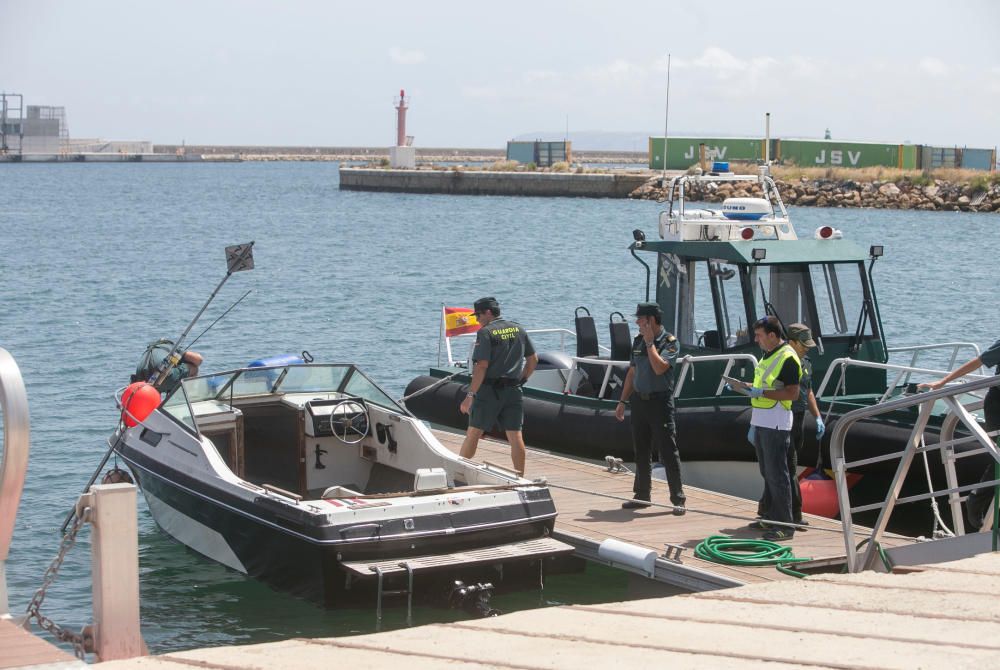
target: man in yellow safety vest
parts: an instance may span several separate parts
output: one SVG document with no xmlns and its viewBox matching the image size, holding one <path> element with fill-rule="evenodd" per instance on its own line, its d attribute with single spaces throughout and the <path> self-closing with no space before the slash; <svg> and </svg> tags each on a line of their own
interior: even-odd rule
<svg viewBox="0 0 1000 670">
<path fill-rule="evenodd" d="M 765 489 L 764 498 L 770 502 L 761 519 L 750 524 L 752 528 L 765 530 L 764 539 L 775 541 L 791 539 L 794 534 L 794 527 L 769 525 L 768 521 L 792 524 L 792 489 L 795 473 L 789 473 L 788 452 L 792 448 L 790 437 L 793 424 L 792 402 L 799 398 L 799 386 L 802 370 L 798 356 L 786 340 L 780 320 L 773 316 L 767 316 L 754 323 L 755 341 L 765 353 L 755 370 L 753 384 L 748 389 L 752 405 L 751 426 L 748 438 L 754 445 Z"/>
</svg>

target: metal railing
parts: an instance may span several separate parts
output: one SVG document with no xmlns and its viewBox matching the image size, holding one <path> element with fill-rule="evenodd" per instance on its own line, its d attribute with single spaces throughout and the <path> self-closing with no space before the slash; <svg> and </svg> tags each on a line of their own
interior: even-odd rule
<svg viewBox="0 0 1000 670">
<path fill-rule="evenodd" d="M 565 352 L 566 348 L 566 340 L 568 335 L 575 343 L 576 335 L 574 331 L 564 328 L 544 328 L 542 329 L 526 329 L 525 332 L 529 335 L 541 335 L 554 333 L 559 335 L 559 352 Z M 474 333 L 464 333 L 462 334 L 444 338 L 448 366 L 453 366 L 459 363 L 463 363 L 466 361 L 455 361 L 451 344 L 451 340 L 474 339 L 477 335 Z M 608 347 L 598 344 L 599 350 L 610 354 L 610 350 Z"/>
<path fill-rule="evenodd" d="M 832 360 L 821 383 L 815 390 L 816 399 L 821 400 L 826 398 L 826 389 L 831 379 L 836 372 L 840 372 L 835 395 L 840 395 L 845 388 L 847 369 L 851 367 L 895 371 L 899 373 L 896 379 L 901 379 L 904 374 L 907 380 L 912 373 L 924 374 L 938 378 L 943 377 L 952 370 L 936 369 L 859 360 L 847 357 Z M 887 384 L 885 391 L 878 401 L 879 404 L 885 402 L 898 387 L 896 384 Z M 984 378 L 983 376 L 973 375 L 966 375 L 970 378 Z"/>
<path fill-rule="evenodd" d="M 893 354 L 911 352 L 912 354 L 909 366 L 913 368 L 917 368 L 917 363 L 922 354 L 940 350 L 951 349 L 950 359 L 947 367 L 949 371 L 953 369 L 958 359 L 958 353 L 963 349 L 970 349 L 974 354 L 967 359 L 978 358 L 982 352 L 977 344 L 969 342 L 948 342 L 926 345 L 915 345 L 902 347 L 888 348 L 886 353 Z M 896 378 L 888 387 L 890 388 L 909 383 L 911 372 L 900 371 Z"/>
<path fill-rule="evenodd" d="M 2 451 L 2 462 L 0 466 L 0 618 L 9 617 L 9 606 L 6 579 L 6 562 L 13 533 L 17 511 L 22 493 L 27 469 L 30 444 L 30 423 L 26 391 L 20 371 L 13 357 L 4 349 L 0 348 L 0 405 L 4 425 Z"/>
<path fill-rule="evenodd" d="M 678 359 L 679 369 L 673 395 L 676 399 L 680 395 L 690 369 L 692 380 L 694 377 L 694 365 L 709 362 L 728 361 L 721 375 L 728 377 L 734 365 L 738 362 L 748 362 L 754 369 L 758 364 L 758 359 L 750 354 L 737 353 L 739 354 L 725 354 L 696 356 L 686 355 Z M 720 377 L 719 383 L 715 395 L 720 395 L 726 382 Z"/>
<path fill-rule="evenodd" d="M 580 364 L 600 366 L 605 368 L 600 387 L 596 397 L 603 399 L 608 386 L 611 380 L 611 375 L 614 369 L 623 369 L 627 371 L 630 364 L 629 360 L 619 360 L 601 359 L 570 356 L 572 364 L 566 377 L 563 393 L 566 394 L 573 392 L 574 384 L 578 376 L 573 374 L 580 370 Z"/>
<path fill-rule="evenodd" d="M 988 453 L 996 460 L 1000 462 L 1000 451 L 969 410 L 958 401 L 957 396 L 1000 386 L 1000 375 L 987 378 L 896 399 L 873 406 L 856 409 L 842 416 L 835 424 L 831 435 L 830 452 L 835 474 L 845 544 L 847 565 L 850 572 L 857 572 L 872 567 L 878 555 L 880 539 L 885 532 L 888 521 L 896 505 L 956 495 L 978 488 L 996 486 L 1000 479 L 966 485 L 958 485 L 954 464 L 956 458 Z M 845 460 L 845 438 L 851 427 L 858 421 L 917 406 L 920 412 L 903 451 L 852 461 Z M 897 459 L 899 463 L 884 502 L 852 507 L 847 482 L 848 469 Z M 943 451 L 942 459 L 946 473 L 947 488 L 931 490 L 925 494 L 900 497 L 901 488 L 916 455 L 943 449 L 950 449 L 951 457 Z M 927 445 L 924 441 L 924 433 L 937 401 L 943 402 L 954 416 L 948 436 L 952 435 L 959 421 L 972 435 L 967 438 L 954 439 L 942 437 L 938 443 Z M 864 556 L 859 559 L 853 520 L 853 514 L 880 509 L 878 518 L 867 541 Z M 978 442 L 980 447 L 955 455 L 953 446 Z"/>
</svg>

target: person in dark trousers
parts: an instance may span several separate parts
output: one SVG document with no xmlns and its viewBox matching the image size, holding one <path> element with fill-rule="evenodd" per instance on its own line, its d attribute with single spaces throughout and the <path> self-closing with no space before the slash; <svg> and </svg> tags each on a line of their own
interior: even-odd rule
<svg viewBox="0 0 1000 670">
<path fill-rule="evenodd" d="M 791 490 L 792 498 L 792 517 L 795 524 L 808 525 L 802 516 L 802 498 L 797 479 L 797 471 L 799 458 L 805 443 L 804 419 L 807 412 L 813 416 L 816 424 L 816 436 L 818 443 L 825 432 L 825 426 L 812 387 L 812 364 L 808 356 L 808 351 L 817 346 L 811 335 L 811 331 L 805 324 L 797 323 L 788 326 L 787 331 L 788 342 L 799 358 L 802 371 L 802 375 L 799 384 L 799 397 L 792 402 L 793 422 L 791 433 L 791 448 L 788 453 L 788 466 L 792 484 Z M 758 516 L 763 517 L 770 503 L 765 496 L 761 496 L 758 507 Z"/>
<path fill-rule="evenodd" d="M 746 385 L 752 406 L 751 423 L 748 439 L 754 444 L 761 474 L 764 480 L 764 499 L 768 502 L 762 519 L 751 523 L 749 527 L 765 530 L 764 539 L 775 541 L 792 539 L 795 530 L 788 526 L 772 526 L 766 521 L 775 521 L 787 524 L 792 523 L 792 493 L 793 477 L 789 471 L 790 436 L 793 424 L 792 402 L 799 397 L 799 387 L 802 370 L 796 351 L 785 341 L 783 327 L 775 316 L 767 316 L 754 323 L 755 341 L 765 353 L 755 369 L 753 385 Z"/>
<path fill-rule="evenodd" d="M 998 340 L 979 356 L 967 362 L 941 379 L 934 382 L 919 385 L 920 388 L 938 390 L 948 383 L 972 372 L 983 366 L 994 367 L 994 375 L 1000 375 L 1000 340 Z M 966 504 L 966 516 L 969 523 L 976 531 L 981 530 L 988 510 L 993 499 L 993 486 L 970 491 Z M 989 389 L 984 399 L 983 409 L 985 430 L 991 432 L 1000 429 L 1000 388 L 994 386 Z M 994 480 L 994 464 L 990 463 L 983 472 L 979 482 Z"/>
<path fill-rule="evenodd" d="M 621 504 L 624 509 L 637 509 L 651 506 L 651 455 L 656 452 L 665 467 L 673 515 L 684 515 L 686 498 L 682 485 L 673 396 L 674 383 L 673 366 L 678 354 L 679 348 L 676 338 L 662 327 L 662 313 L 657 303 L 638 303 L 635 315 L 640 333 L 633 342 L 629 368 L 624 381 L 621 398 L 616 407 L 615 416 L 618 421 L 623 421 L 626 404 L 631 403 L 631 426 L 636 465 L 633 489 L 634 498 Z"/>
<path fill-rule="evenodd" d="M 522 433 L 523 421 L 523 397 L 522 387 L 537 366 L 538 358 L 531 341 L 524 329 L 515 322 L 500 318 L 500 306 L 494 297 L 486 297 L 474 302 L 474 311 L 480 326 L 473 352 L 473 371 L 468 393 L 461 403 L 460 411 L 470 417 L 466 436 L 460 451 L 462 457 L 470 459 L 476 454 L 479 438 L 496 424 L 504 431 L 511 447 L 511 456 L 515 472 L 522 476 L 525 471 L 526 449 Z"/>
</svg>

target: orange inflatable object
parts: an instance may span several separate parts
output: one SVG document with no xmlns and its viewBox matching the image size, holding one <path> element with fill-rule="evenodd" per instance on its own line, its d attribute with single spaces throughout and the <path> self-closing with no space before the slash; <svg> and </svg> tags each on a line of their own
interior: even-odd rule
<svg viewBox="0 0 1000 670">
<path fill-rule="evenodd" d="M 122 420 L 127 427 L 132 427 L 145 420 L 160 404 L 160 393 L 151 385 L 145 382 L 134 382 L 127 387 L 122 397 Z"/>
<path fill-rule="evenodd" d="M 807 468 L 800 475 L 799 484 L 802 502 L 802 512 L 830 518 L 836 518 L 839 513 L 839 498 L 835 480 L 822 470 Z M 862 476 L 852 473 L 847 474 L 847 487 L 852 488 Z"/>
<path fill-rule="evenodd" d="M 799 483 L 802 500 L 802 512 L 835 519 L 839 512 L 839 504 L 837 490 L 835 481 L 827 478 L 819 479 L 803 478 Z"/>
</svg>

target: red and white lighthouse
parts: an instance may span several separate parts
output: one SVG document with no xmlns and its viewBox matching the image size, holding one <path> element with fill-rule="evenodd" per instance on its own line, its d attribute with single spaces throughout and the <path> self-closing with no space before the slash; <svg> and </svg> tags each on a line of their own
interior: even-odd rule
<svg viewBox="0 0 1000 670">
<path fill-rule="evenodd" d="M 415 168 L 415 150 L 412 146 L 413 137 L 406 134 L 406 113 L 409 101 L 405 94 L 405 90 L 401 89 L 394 103 L 394 107 L 397 112 L 397 134 L 395 146 L 389 148 L 390 166 L 394 168 Z"/>
<path fill-rule="evenodd" d="M 397 120 L 397 139 L 396 146 L 399 147 L 407 146 L 406 135 L 406 112 L 409 100 L 405 97 L 405 90 L 401 89 L 399 96 L 396 100 Z"/>
</svg>

